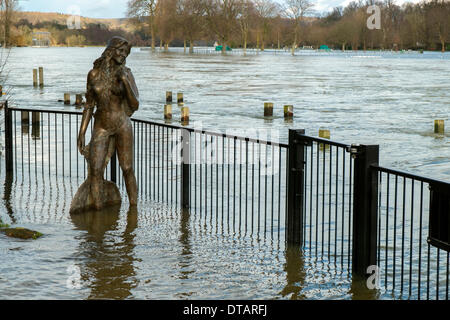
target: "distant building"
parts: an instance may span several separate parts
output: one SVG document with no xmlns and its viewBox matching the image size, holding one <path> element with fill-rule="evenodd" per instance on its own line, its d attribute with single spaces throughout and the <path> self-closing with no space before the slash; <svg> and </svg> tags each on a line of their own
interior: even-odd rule
<svg viewBox="0 0 450 320">
<path fill-rule="evenodd" d="M 50 37 L 51 39 L 51 33 L 49 32 L 33 32 L 32 39 L 32 47 L 50 47 L 51 43 Z"/>
</svg>

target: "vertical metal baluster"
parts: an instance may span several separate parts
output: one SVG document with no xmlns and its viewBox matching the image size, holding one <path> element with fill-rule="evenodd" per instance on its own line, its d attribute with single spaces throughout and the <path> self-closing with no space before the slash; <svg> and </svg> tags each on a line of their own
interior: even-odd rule
<svg viewBox="0 0 450 320">
<path fill-rule="evenodd" d="M 401 291 L 403 294 L 404 272 L 404 255 L 405 235 L 405 219 L 406 207 L 405 209 L 406 201 L 406 179 L 407 178 L 403 177 L 403 202 L 402 207 L 403 205 L 402 212 L 402 240 L 401 259 Z"/>
<path fill-rule="evenodd" d="M 258 175 L 258 235 L 260 231 L 260 210 L 261 190 L 260 183 L 261 185 L 261 145 L 258 141 L 258 160 L 259 164 Z"/>
<path fill-rule="evenodd" d="M 317 169 L 316 174 L 316 210 L 315 230 L 316 228 L 315 235 L 315 252 L 316 258 L 318 255 L 318 246 L 319 246 L 318 242 L 319 222 L 319 187 L 320 167 L 320 144 L 316 143 L 317 148 L 316 149 L 316 165 Z"/>
<path fill-rule="evenodd" d="M 61 114 L 62 130 L 62 153 L 61 151 L 62 157 L 62 175 L 64 179 L 65 173 L 65 155 L 64 157 L 65 151 L 64 142 L 65 138 L 64 129 L 64 114 Z"/>
<path fill-rule="evenodd" d="M 439 278 L 440 274 L 439 270 L 440 264 L 440 249 L 438 248 L 436 248 L 437 253 L 436 266 L 437 270 L 436 275 L 436 300 L 439 300 Z"/>
<path fill-rule="evenodd" d="M 236 149 L 236 137 L 234 137 L 233 148 L 233 157 L 234 161 L 233 166 L 233 233 L 235 233 L 235 220 L 236 216 L 235 212 L 236 206 L 236 164 L 237 160 Z"/>
<path fill-rule="evenodd" d="M 70 179 L 72 177 L 71 173 L 72 165 L 71 167 L 72 161 L 72 156 L 71 158 L 72 152 L 71 153 L 72 147 L 72 138 L 71 121 L 71 114 L 69 114 L 69 175 Z"/>
<path fill-rule="evenodd" d="M 397 220 L 397 210 L 398 190 L 398 175 L 395 175 L 395 182 L 394 203 L 394 218 L 393 239 L 394 242 L 393 247 L 393 291 L 395 288 L 395 284 L 396 276 L 395 278 L 396 264 L 396 240 Z"/>
<path fill-rule="evenodd" d="M 245 190 L 245 234 L 247 234 L 248 213 L 248 140 L 247 138 L 245 142 L 246 144 L 246 148 L 245 146 L 246 154 L 245 158 L 246 160 L 246 171 Z"/>
<path fill-rule="evenodd" d="M 281 146 L 278 147 L 279 155 L 279 161 L 278 166 L 279 164 L 278 173 L 279 177 L 278 186 L 278 233 L 278 239 L 280 239 L 281 217 L 281 185 L 282 167 L 281 163 L 282 159 L 282 150 Z M 305 215 L 306 208 L 305 210 L 304 208 L 303 213 Z M 304 201 L 305 207 L 306 205 L 306 201 Z M 306 181 L 306 173 L 305 176 L 305 183 Z M 304 222 L 304 229 L 306 224 Z M 304 230 L 303 235 L 305 235 L 305 231 Z M 306 166 L 305 168 L 305 173 L 306 171 Z M 306 182 L 304 185 L 306 186 Z M 304 194 L 304 198 L 305 200 L 305 196 Z M 303 242 L 304 244 L 304 240 L 303 238 Z M 305 221 L 305 219 L 302 220 Z"/>
<path fill-rule="evenodd" d="M 421 268 L 422 240 L 422 225 L 423 205 L 423 187 L 424 183 L 422 181 L 421 184 L 420 208 L 419 227 L 419 248 L 418 277 L 418 300 L 422 299 L 421 298 L 420 294 L 421 288 Z"/>
<path fill-rule="evenodd" d="M 335 255 L 335 265 L 337 261 L 337 244 L 338 224 L 338 199 L 339 179 L 339 150 L 337 146 L 336 147 L 336 164 L 335 173 L 336 171 L 335 178 L 335 188 L 336 186 L 335 193 L 335 241 L 334 245 Z"/>
<path fill-rule="evenodd" d="M 329 145 L 329 189 L 328 206 L 329 210 L 328 219 L 328 261 L 330 260 L 331 232 L 331 214 L 332 208 L 331 204 L 332 192 L 332 149 L 333 151 L 332 145 Z"/>
<path fill-rule="evenodd" d="M 310 170 L 310 200 L 309 204 L 310 210 L 310 214 L 309 233 L 309 250 L 311 251 L 312 250 L 312 246 L 313 220 L 312 222 L 313 212 L 312 210 L 313 206 L 313 166 L 314 168 L 313 155 L 314 149 L 312 144 L 310 148 L 311 151 L 310 156 L 311 169 Z"/>
<path fill-rule="evenodd" d="M 253 236 L 254 226 L 254 201 L 255 203 L 254 195 L 255 174 L 254 176 L 255 169 L 255 144 L 256 143 L 252 142 L 252 198 L 251 196 L 252 202 L 252 218 L 251 216 L 252 223 L 252 234 Z"/>
<path fill-rule="evenodd" d="M 389 223 L 389 205 L 390 185 L 390 175 L 391 174 L 387 173 L 387 186 L 386 215 L 386 231 L 385 250 L 385 287 L 387 287 L 387 277 L 388 271 L 387 273 L 388 267 L 388 251 Z M 381 171 L 380 173 L 380 177 L 382 175 Z"/>
<path fill-rule="evenodd" d="M 241 212 L 242 194 L 242 140 L 240 140 L 239 145 L 240 162 L 239 163 L 239 232 L 241 232 Z"/>
<path fill-rule="evenodd" d="M 427 292 L 426 299 L 429 300 L 430 281 L 430 244 L 428 243 L 427 261 Z"/>
<path fill-rule="evenodd" d="M 324 252 L 324 243 L 325 237 L 324 239 L 325 231 L 325 193 L 326 187 L 325 189 L 326 183 L 326 164 L 325 159 L 326 153 L 325 155 L 326 146 L 327 145 L 323 144 L 322 155 L 323 155 L 322 164 L 322 220 L 322 228 L 321 233 L 322 231 L 321 240 L 322 241 L 321 248 L 321 253 L 323 258 Z"/>
<path fill-rule="evenodd" d="M 415 181 L 413 178 L 411 181 L 411 219 L 410 240 L 410 256 L 409 277 L 409 297 L 411 297 L 412 291 L 412 271 L 413 265 L 412 261 L 413 249 L 413 239 L 414 211 L 414 185 Z"/>
<path fill-rule="evenodd" d="M 274 169 L 274 147 L 271 143 L 272 156 L 271 160 L 272 174 L 271 193 L 271 236 L 273 239 L 273 233 L 274 215 L 274 178 L 275 174 Z"/>
<path fill-rule="evenodd" d="M 345 150 L 343 150 L 343 170 L 342 174 L 343 178 L 342 185 L 342 222 L 341 220 L 342 226 L 342 230 L 341 249 L 341 267 L 343 267 L 344 247 L 345 231 L 344 227 L 345 217 L 345 204 L 344 206 L 345 200 L 345 158 Z"/>
<path fill-rule="evenodd" d="M 352 165 L 353 165 L 351 156 L 349 153 L 349 205 L 348 226 L 348 260 L 347 258 L 348 264 L 348 269 L 350 270 L 351 253 L 351 249 L 352 229 L 351 225 L 352 219 L 352 183 L 353 179 L 352 174 L 353 170 L 352 169 Z"/>
<path fill-rule="evenodd" d="M 210 161 L 210 170 L 211 174 L 210 185 L 210 197 L 211 195 L 210 202 L 211 212 L 210 217 L 210 221 L 212 224 L 213 210 L 213 180 L 214 176 L 213 165 L 213 145 L 214 147 L 213 140 L 213 136 L 211 135 Z"/>
</svg>

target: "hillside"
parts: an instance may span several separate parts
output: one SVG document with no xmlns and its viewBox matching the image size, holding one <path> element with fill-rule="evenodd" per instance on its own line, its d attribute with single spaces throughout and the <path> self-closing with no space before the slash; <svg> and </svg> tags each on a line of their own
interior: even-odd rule
<svg viewBox="0 0 450 320">
<path fill-rule="evenodd" d="M 69 17 L 70 19 L 70 15 L 58 13 L 29 12 L 17 12 L 17 20 L 27 20 L 30 24 L 35 25 L 46 23 L 54 23 L 62 25 L 66 25 Z M 121 29 L 128 32 L 133 32 L 134 28 L 132 24 L 128 23 L 128 19 L 125 18 L 121 19 L 100 19 L 84 17 L 81 17 L 81 28 L 85 28 L 88 24 L 94 24 L 106 26 L 109 29 Z"/>
</svg>

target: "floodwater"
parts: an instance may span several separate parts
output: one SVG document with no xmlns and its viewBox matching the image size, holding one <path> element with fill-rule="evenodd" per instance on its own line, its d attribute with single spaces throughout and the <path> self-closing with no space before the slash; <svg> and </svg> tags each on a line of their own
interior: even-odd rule
<svg viewBox="0 0 450 320">
<path fill-rule="evenodd" d="M 34 242 L 9 239 L 0 233 L 0 297 L 6 299 L 110 299 L 312 299 L 393 298 L 390 293 L 380 292 L 374 295 L 352 285 L 348 272 L 308 254 L 285 248 L 283 231 L 274 237 L 235 233 L 210 227 L 193 212 L 188 213 L 142 198 L 136 212 L 128 212 L 126 204 L 105 214 L 88 213 L 80 217 L 71 217 L 68 213 L 71 199 L 81 181 L 46 181 L 31 184 L 6 178 L 2 160 L 0 193 L 2 197 L 0 215 L 4 222 L 38 230 L 46 235 Z M 267 139 L 287 142 L 288 128 L 305 129 L 307 134 L 317 136 L 319 128 L 330 128 L 332 140 L 350 143 L 380 144 L 381 165 L 450 181 L 450 134 L 440 136 L 433 133 L 434 118 L 447 120 L 450 113 L 448 82 L 450 71 L 450 55 L 438 53 L 381 53 L 359 52 L 337 53 L 305 53 L 293 57 L 288 54 L 232 55 L 212 55 L 154 54 L 135 48 L 126 62 L 134 74 L 140 91 L 141 107 L 134 117 L 162 121 L 165 91 L 184 92 L 185 104 L 190 107 L 191 125 L 215 131 L 232 132 L 244 136 L 272 133 Z M 44 49 L 18 48 L 11 51 L 6 69 L 8 94 L 13 104 L 22 107 L 73 109 L 57 102 L 66 92 L 77 93 L 84 92 L 86 76 L 94 60 L 102 53 L 102 48 L 54 48 Z M 44 67 L 45 89 L 34 89 L 32 85 L 32 68 Z M 263 118 L 263 104 L 266 100 L 275 103 L 274 118 L 269 120 Z M 283 104 L 294 104 L 294 118 L 292 122 L 284 122 Z M 179 122 L 179 109 L 174 107 L 174 123 Z"/>
</svg>

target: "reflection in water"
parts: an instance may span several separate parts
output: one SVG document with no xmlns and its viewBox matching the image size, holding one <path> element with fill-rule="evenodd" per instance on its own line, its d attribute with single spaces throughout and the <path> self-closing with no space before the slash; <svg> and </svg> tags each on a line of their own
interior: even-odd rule
<svg viewBox="0 0 450 320">
<path fill-rule="evenodd" d="M 88 231 L 80 241 L 79 255 L 83 257 L 84 265 L 80 266 L 82 280 L 90 283 L 91 293 L 88 299 L 124 299 L 131 296 L 131 290 L 137 286 L 136 274 L 133 265 L 135 259 L 133 250 L 135 246 L 134 241 L 135 236 L 134 231 L 137 226 L 138 213 L 136 208 L 131 208 L 128 213 L 126 230 L 120 237 L 115 236 L 119 226 L 120 205 L 100 211 L 91 211 L 71 216 L 73 223 L 78 229 Z"/>
<path fill-rule="evenodd" d="M 301 250 L 298 246 L 287 246 L 285 251 L 285 255 L 286 261 L 284 266 L 284 270 L 286 273 L 286 278 L 287 284 L 280 293 L 283 297 L 290 296 L 290 299 L 294 300 L 307 298 L 301 292 L 304 287 L 304 285 L 306 274 L 304 267 L 304 259 L 303 254 Z"/>
<path fill-rule="evenodd" d="M 190 211 L 186 209 L 181 209 L 180 232 L 180 236 L 179 241 L 181 245 L 182 250 L 181 250 L 179 266 L 180 266 L 180 274 L 179 279 L 184 280 L 189 279 L 189 275 L 195 272 L 191 268 L 192 252 L 190 240 Z M 192 293 L 186 292 L 188 293 L 181 293 L 178 295 L 182 298 L 190 297 Z"/>
<path fill-rule="evenodd" d="M 5 178 L 4 189 L 4 198 L 3 196 L 4 203 L 7 213 L 9 216 L 13 224 L 17 223 L 16 222 L 13 211 L 11 202 L 11 198 L 13 179 L 13 174 L 10 172 L 6 172 Z"/>
<path fill-rule="evenodd" d="M 352 279 L 351 287 L 349 293 L 351 295 L 351 299 L 354 300 L 376 300 L 380 298 L 379 290 L 371 289 L 368 288 L 366 279 L 361 278 L 359 277 L 353 276 Z M 374 281 L 369 280 L 369 282 L 373 283 Z"/>
</svg>

